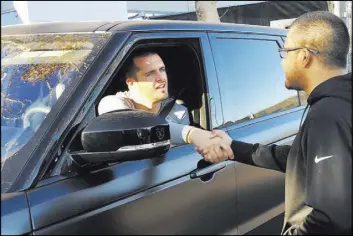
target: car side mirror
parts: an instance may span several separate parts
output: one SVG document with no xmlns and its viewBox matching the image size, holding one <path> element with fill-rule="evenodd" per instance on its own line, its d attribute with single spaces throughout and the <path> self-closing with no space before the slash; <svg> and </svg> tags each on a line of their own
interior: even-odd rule
<svg viewBox="0 0 353 236">
<path fill-rule="evenodd" d="M 148 159 L 165 154 L 170 149 L 170 136 L 169 125 L 164 118 L 149 112 L 137 110 L 121 110 L 107 113 L 101 115 L 92 120 L 83 130 L 81 134 L 81 143 L 84 150 L 71 152 L 70 155 L 76 163 L 92 164 L 118 162 L 146 159 Z"/>
</svg>

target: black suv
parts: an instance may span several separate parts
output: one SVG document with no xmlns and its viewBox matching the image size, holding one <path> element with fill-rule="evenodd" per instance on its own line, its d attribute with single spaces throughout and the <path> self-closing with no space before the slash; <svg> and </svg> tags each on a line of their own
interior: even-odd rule
<svg viewBox="0 0 353 236">
<path fill-rule="evenodd" d="M 97 106 L 102 97 L 126 90 L 123 72 L 124 64 L 135 49 L 148 48 L 158 53 L 165 63 L 169 80 L 169 94 L 189 110 L 191 125 L 208 130 L 223 129 L 234 139 L 265 144 L 291 144 L 298 130 L 305 103 L 305 95 L 284 88 L 285 80 L 278 51 L 283 45 L 287 30 L 244 25 L 173 21 L 127 21 L 115 22 L 48 23 L 2 27 L 1 32 L 1 201 L 1 234 L 230 234 L 279 234 L 282 228 L 284 207 L 284 174 L 231 161 L 212 164 L 205 162 L 192 145 L 169 146 L 168 125 L 160 116 L 130 110 L 108 113 L 98 117 Z"/>
</svg>

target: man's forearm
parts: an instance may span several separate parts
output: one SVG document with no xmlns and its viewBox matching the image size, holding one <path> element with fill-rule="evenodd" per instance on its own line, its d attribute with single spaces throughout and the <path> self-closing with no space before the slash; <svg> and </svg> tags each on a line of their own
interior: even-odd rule
<svg viewBox="0 0 353 236">
<path fill-rule="evenodd" d="M 272 145 L 251 144 L 239 141 L 232 140 L 231 147 L 235 156 L 234 160 L 242 163 L 256 166 L 264 168 L 278 171 L 285 172 L 287 159 L 290 148 L 291 147 L 286 145 L 282 146 Z"/>
<path fill-rule="evenodd" d="M 234 160 L 242 163 L 251 165 L 255 165 L 255 164 L 252 159 L 252 154 L 253 156 L 254 150 L 255 152 L 259 144 L 251 144 L 239 141 L 233 140 L 231 144 L 231 148 L 233 152 L 235 157 Z"/>
<path fill-rule="evenodd" d="M 172 144 L 176 145 L 177 144 L 188 144 L 190 143 L 195 145 L 195 146 L 203 144 L 206 144 L 210 142 L 209 135 L 210 135 L 210 131 L 200 129 L 192 126 L 180 124 L 175 124 L 177 123 L 170 122 L 169 125 L 170 126 L 171 140 Z"/>
</svg>

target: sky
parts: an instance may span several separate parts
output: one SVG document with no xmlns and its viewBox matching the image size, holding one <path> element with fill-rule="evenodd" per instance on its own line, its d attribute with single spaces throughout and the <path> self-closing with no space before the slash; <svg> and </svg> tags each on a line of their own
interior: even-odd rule
<svg viewBox="0 0 353 236">
<path fill-rule="evenodd" d="M 253 114 L 278 103 L 288 98 L 296 95 L 296 91 L 285 89 L 285 78 L 283 70 L 281 66 L 281 59 L 278 53 L 278 47 L 275 41 L 263 41 L 243 39 L 216 39 L 212 44 L 214 54 L 217 68 L 217 72 L 220 84 L 221 96 L 223 105 L 224 121 L 235 121 L 253 113 Z"/>
</svg>

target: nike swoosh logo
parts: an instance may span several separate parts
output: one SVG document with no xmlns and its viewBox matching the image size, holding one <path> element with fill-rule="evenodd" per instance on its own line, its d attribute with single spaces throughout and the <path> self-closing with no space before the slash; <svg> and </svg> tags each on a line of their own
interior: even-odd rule
<svg viewBox="0 0 353 236">
<path fill-rule="evenodd" d="M 318 157 L 317 155 L 315 158 L 315 163 L 318 163 L 323 160 L 333 157 L 332 154 L 331 156 L 327 156 L 319 158 Z"/>
</svg>

